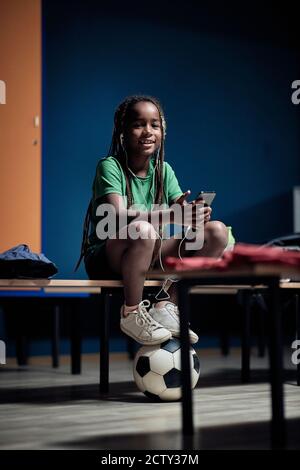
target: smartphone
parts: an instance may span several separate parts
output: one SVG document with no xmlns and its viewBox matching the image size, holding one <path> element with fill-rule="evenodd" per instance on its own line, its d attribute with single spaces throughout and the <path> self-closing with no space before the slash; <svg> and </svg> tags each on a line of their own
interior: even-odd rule
<svg viewBox="0 0 300 470">
<path fill-rule="evenodd" d="M 202 191 L 198 194 L 197 198 L 203 198 L 204 202 L 205 200 L 205 205 L 210 206 L 211 206 L 212 203 L 216 195 L 216 192 L 214 191 Z"/>
</svg>

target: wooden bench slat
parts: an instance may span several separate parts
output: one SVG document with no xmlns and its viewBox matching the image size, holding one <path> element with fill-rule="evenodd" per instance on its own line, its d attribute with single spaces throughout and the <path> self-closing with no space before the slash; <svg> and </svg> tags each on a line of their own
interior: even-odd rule
<svg viewBox="0 0 300 470">
<path fill-rule="evenodd" d="M 45 293 L 79 293 L 100 294 L 101 292 L 101 287 L 47 287 L 43 289 Z"/>
<path fill-rule="evenodd" d="M 82 280 L 74 279 L 76 280 L 64 279 L 0 279 L 0 288 L 45 288 L 49 289 L 54 288 L 104 288 L 118 288 L 123 287 L 123 281 L 119 280 Z M 146 288 L 147 287 L 151 287 L 161 286 L 163 282 L 162 280 L 146 280 L 144 284 Z"/>
<path fill-rule="evenodd" d="M 120 280 L 98 280 L 44 279 L 0 279 L 0 291 L 26 290 L 37 291 L 42 289 L 47 293 L 101 293 L 101 289 L 106 288 L 122 288 L 124 283 Z M 253 286 L 243 284 L 239 285 L 233 284 L 235 285 L 202 285 L 191 287 L 191 294 L 202 293 L 234 293 L 242 289 L 262 289 L 267 286 L 259 285 Z M 300 289 L 300 282 L 281 282 L 280 287 L 287 289 Z M 163 279 L 158 280 L 146 280 L 144 284 L 145 287 L 162 287 Z"/>
</svg>

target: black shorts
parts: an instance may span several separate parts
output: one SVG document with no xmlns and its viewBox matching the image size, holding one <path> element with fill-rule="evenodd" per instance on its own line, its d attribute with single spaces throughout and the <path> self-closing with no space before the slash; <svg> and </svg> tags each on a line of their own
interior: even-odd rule
<svg viewBox="0 0 300 470">
<path fill-rule="evenodd" d="M 122 279 L 121 274 L 115 272 L 110 268 L 106 252 L 106 243 L 104 243 L 91 249 L 87 254 L 84 259 L 85 268 L 88 276 L 90 280 L 113 279 Z"/>
</svg>

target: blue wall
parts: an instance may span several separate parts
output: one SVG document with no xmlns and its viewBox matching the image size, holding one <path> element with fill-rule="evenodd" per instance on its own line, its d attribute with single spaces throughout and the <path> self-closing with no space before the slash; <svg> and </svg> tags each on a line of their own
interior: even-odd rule
<svg viewBox="0 0 300 470">
<path fill-rule="evenodd" d="M 107 6 L 101 1 L 69 1 L 43 0 L 44 41 L 43 46 L 43 252 L 58 265 L 60 277 L 85 277 L 83 266 L 74 276 L 72 270 L 79 253 L 83 220 L 98 159 L 106 155 L 111 139 L 114 111 L 118 103 L 128 94 L 145 93 L 157 96 L 165 109 L 167 124 L 166 158 L 176 171 L 183 190 L 191 189 L 194 195 L 201 190 L 217 190 L 213 216 L 234 227 L 234 232 L 239 241 L 258 242 L 292 231 L 291 189 L 300 182 L 300 108 L 291 103 L 291 81 L 300 78 L 299 56 L 279 16 L 272 19 L 269 11 L 253 12 L 247 16 L 236 8 L 233 14 L 224 8 L 211 11 L 208 6 L 197 6 L 199 2 L 172 3 L 172 7 L 148 5 L 132 2 L 130 13 L 125 5 L 112 2 Z"/>
</svg>

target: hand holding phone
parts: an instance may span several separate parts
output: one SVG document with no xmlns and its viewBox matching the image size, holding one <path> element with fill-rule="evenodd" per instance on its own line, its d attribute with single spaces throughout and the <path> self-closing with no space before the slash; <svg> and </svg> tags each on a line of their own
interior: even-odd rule
<svg viewBox="0 0 300 470">
<path fill-rule="evenodd" d="M 211 206 L 212 203 L 216 195 L 216 192 L 214 191 L 202 191 L 198 194 L 197 199 L 201 199 L 200 198 L 204 200 L 204 206 Z"/>
</svg>

